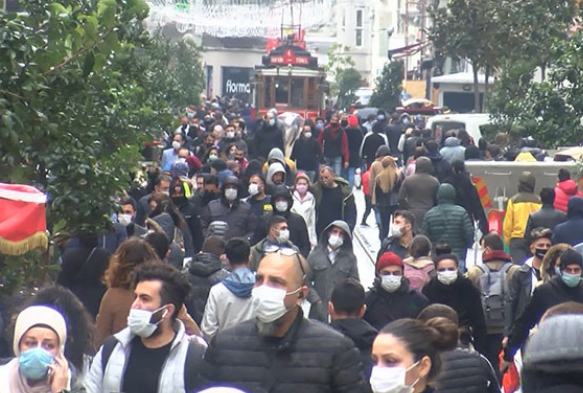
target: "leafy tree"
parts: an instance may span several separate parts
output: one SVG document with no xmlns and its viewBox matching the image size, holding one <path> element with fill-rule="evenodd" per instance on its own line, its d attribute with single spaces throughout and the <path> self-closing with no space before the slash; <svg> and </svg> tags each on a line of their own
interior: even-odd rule
<svg viewBox="0 0 583 393">
<path fill-rule="evenodd" d="M 392 111 L 399 105 L 402 88 L 403 74 L 404 73 L 402 61 L 393 61 L 386 64 L 383 68 L 381 75 L 377 78 L 376 87 L 371 97 L 369 104 L 370 106 Z"/>
<path fill-rule="evenodd" d="M 34 183 L 46 190 L 50 196 L 49 219 L 55 231 L 61 229 L 70 233 L 82 231 L 102 232 L 110 225 L 108 218 L 114 210 L 113 196 L 128 185 L 130 173 L 141 158 L 139 152 L 142 142 L 150 141 L 171 123 L 176 113 L 187 105 L 198 103 L 203 80 L 199 49 L 191 42 L 169 43 L 160 36 L 150 37 L 142 22 L 150 10 L 143 0 L 63 0 L 51 3 L 41 0 L 25 0 L 23 13 L 0 13 L 0 181 Z M 32 257 L 16 260 L 5 258 L 17 277 L 19 272 L 38 278 L 38 271 L 30 269 Z"/>
<path fill-rule="evenodd" d="M 338 97 L 338 101 L 340 105 L 349 105 L 354 99 L 353 91 L 360 86 L 361 82 L 360 74 L 356 77 L 358 72 L 355 68 L 355 61 L 346 53 L 351 49 L 347 46 L 338 44 L 333 44 L 328 53 L 328 61 L 325 67 L 328 77 L 331 82 L 330 87 L 330 95 Z"/>
<path fill-rule="evenodd" d="M 340 71 L 337 78 L 338 88 L 338 102 L 340 107 L 347 107 L 357 99 L 354 93 L 357 88 L 361 86 L 362 82 L 362 79 L 360 74 L 355 68 L 351 67 Z"/>
</svg>

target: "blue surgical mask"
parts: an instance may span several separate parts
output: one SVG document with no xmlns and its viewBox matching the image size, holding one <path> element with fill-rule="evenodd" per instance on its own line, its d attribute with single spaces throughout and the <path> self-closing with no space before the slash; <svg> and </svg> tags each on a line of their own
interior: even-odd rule
<svg viewBox="0 0 583 393">
<path fill-rule="evenodd" d="M 377 118 L 378 121 L 383 121 L 385 120 L 385 116 L 383 115 L 378 115 Z"/>
<path fill-rule="evenodd" d="M 275 120 L 274 118 L 273 118 L 269 120 L 269 124 L 270 126 L 274 126 L 276 121 Z"/>
<path fill-rule="evenodd" d="M 570 274 L 565 272 L 562 272 L 561 278 L 566 285 L 572 288 L 576 287 L 580 284 L 582 277 L 579 275 Z"/>
<path fill-rule="evenodd" d="M 187 112 L 187 117 L 191 119 L 194 118 L 195 114 L 192 112 Z"/>
<path fill-rule="evenodd" d="M 316 123 L 315 127 L 317 128 L 315 129 L 322 129 L 323 127 L 323 123 Z"/>
<path fill-rule="evenodd" d="M 52 354 L 40 347 L 36 347 L 22 352 L 19 356 L 19 368 L 20 372 L 25 378 L 33 381 L 37 381 L 45 378 L 48 372 L 48 366 L 54 362 L 54 357 Z"/>
<path fill-rule="evenodd" d="M 409 124 L 409 120 L 408 118 L 404 118 L 402 121 L 403 126 L 404 125 L 408 125 Z"/>
</svg>

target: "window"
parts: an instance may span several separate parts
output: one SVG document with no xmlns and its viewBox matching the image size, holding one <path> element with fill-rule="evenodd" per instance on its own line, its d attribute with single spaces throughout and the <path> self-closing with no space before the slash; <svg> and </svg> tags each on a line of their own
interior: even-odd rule
<svg viewBox="0 0 583 393">
<path fill-rule="evenodd" d="M 364 28 L 363 19 L 363 10 L 359 8 L 356 12 L 355 34 L 355 43 L 356 47 L 362 47 L 363 45 L 363 26 Z"/>
</svg>

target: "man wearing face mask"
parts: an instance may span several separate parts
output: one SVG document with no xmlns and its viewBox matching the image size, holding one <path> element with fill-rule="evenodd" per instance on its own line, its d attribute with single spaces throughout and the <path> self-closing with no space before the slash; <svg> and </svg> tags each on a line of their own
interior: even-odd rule
<svg viewBox="0 0 583 393">
<path fill-rule="evenodd" d="M 376 265 L 376 277 L 374 281 L 373 286 L 367 294 L 365 299 L 366 311 L 363 318 L 375 328 L 379 330 L 389 323 L 399 319 L 408 318 L 417 318 L 418 315 L 429 303 L 428 299 L 420 293 L 410 288 L 408 279 L 403 276 L 404 272 L 404 265 L 402 259 L 396 254 L 392 252 L 385 252 L 379 258 Z"/>
<path fill-rule="evenodd" d="M 291 391 L 334 393 L 348 392 L 355 393 L 368 392 L 370 388 L 365 380 L 360 354 L 350 339 L 324 325 L 305 318 L 300 306 L 308 291 L 308 284 L 306 280 L 307 264 L 303 256 L 282 251 L 267 254 L 257 269 L 255 288 L 251 291 L 255 318 L 217 333 L 206 354 L 202 371 L 203 377 L 214 385 L 225 384 L 248 392 Z"/>
<path fill-rule="evenodd" d="M 137 210 L 135 219 L 135 223 L 141 226 L 143 226 L 146 219 L 151 210 L 148 202 L 151 198 L 153 193 L 161 193 L 170 196 L 170 187 L 172 179 L 169 175 L 160 175 L 155 179 L 154 184 L 154 192 L 146 195 L 138 201 Z"/>
<path fill-rule="evenodd" d="M 291 154 L 290 159 L 295 161 L 298 171 L 302 171 L 307 174 L 312 182 L 315 180 L 316 172 L 318 169 L 319 165 L 322 161 L 322 153 L 321 148 L 316 139 L 312 130 L 312 128 L 309 124 L 305 124 L 301 136 L 295 143 Z"/>
<path fill-rule="evenodd" d="M 336 220 L 344 220 L 349 226 L 350 230 L 353 230 L 356 222 L 356 207 L 353 193 L 346 180 L 340 177 L 336 177 L 335 173 L 331 167 L 326 166 L 320 169 L 319 181 L 314 184 L 311 190 L 316 200 L 316 233 L 321 233 L 332 222 Z"/>
<path fill-rule="evenodd" d="M 583 290 L 582 279 L 583 257 L 576 251 L 572 249 L 567 249 L 560 257 L 559 264 L 560 274 L 552 279 L 548 282 L 539 286 L 535 289 L 529 302 L 524 311 L 513 325 L 504 352 L 504 362 L 511 362 L 518 349 L 522 347 L 526 340 L 531 329 L 538 323 L 545 312 L 550 308 L 556 305 L 567 302 L 572 302 L 583 303 Z M 507 367 L 509 363 L 504 363 L 501 367 Z"/>
<path fill-rule="evenodd" d="M 349 161 L 349 152 L 348 141 L 345 130 L 340 124 L 339 116 L 335 114 L 331 116 L 330 122 L 326 128 L 318 135 L 318 142 L 322 148 L 324 160 L 328 166 L 332 167 L 336 174 L 340 174 L 342 169 L 348 167 Z"/>
<path fill-rule="evenodd" d="M 267 235 L 268 223 L 273 215 L 278 215 L 285 218 L 289 227 L 289 239 L 294 245 L 298 247 L 303 256 L 307 257 L 311 249 L 307 227 L 304 218 L 300 215 L 291 211 L 293 204 L 293 199 L 290 190 L 284 185 L 276 185 L 271 198 L 272 209 L 261 217 L 256 228 L 255 235 L 252 243 L 257 243 Z"/>
<path fill-rule="evenodd" d="M 193 195 L 188 201 L 196 208 L 199 219 L 201 213 L 208 204 L 212 201 L 219 198 L 220 196 L 218 184 L 218 178 L 214 175 L 212 175 L 207 173 L 202 175 L 202 184 L 198 192 Z"/>
<path fill-rule="evenodd" d="M 392 225 L 391 226 L 391 235 L 383 240 L 379 251 L 377 255 L 377 261 L 381 256 L 382 254 L 388 251 L 395 253 L 403 260 L 409 256 L 409 249 L 414 237 L 413 229 L 415 221 L 415 216 L 408 211 L 400 210 L 395 212 Z"/>
<path fill-rule="evenodd" d="M 172 147 L 163 151 L 161 162 L 162 171 L 169 171 L 172 164 L 180 158 L 179 153 L 180 149 L 184 146 L 184 136 L 179 133 L 173 135 L 172 143 L 171 145 Z"/>
<path fill-rule="evenodd" d="M 265 193 L 265 182 L 262 176 L 257 174 L 250 177 L 248 191 L 249 197 L 244 200 L 251 206 L 251 208 L 258 219 L 263 216 L 264 213 L 269 212 L 273 210 L 271 203 L 271 196 Z"/>
<path fill-rule="evenodd" d="M 266 158 L 272 148 L 276 147 L 283 151 L 284 147 L 284 134 L 282 130 L 278 125 L 277 114 L 270 110 L 265 116 L 255 134 L 254 141 L 255 139 L 255 152 L 259 158 Z"/>
<path fill-rule="evenodd" d="M 432 278 L 428 284 L 424 286 L 422 292 L 428 299 L 431 304 L 444 304 L 454 309 L 459 314 L 460 336 L 460 341 L 467 347 L 473 340 L 473 345 L 477 351 L 483 354 L 487 352 L 487 334 L 485 318 L 482 306 L 482 301 L 480 292 L 474 287 L 471 281 L 460 274 L 459 269 L 459 260 L 455 254 L 442 254 L 435 258 L 435 267 L 437 271 L 437 276 Z"/>
<path fill-rule="evenodd" d="M 239 196 L 241 185 L 240 180 L 232 176 L 226 178 L 221 189 L 221 198 L 218 200 L 211 201 L 201 213 L 201 221 L 204 235 L 206 236 L 209 225 L 215 221 L 221 221 L 227 223 L 229 227 L 224 236 L 226 241 L 233 237 L 243 237 L 250 241 L 253 237 L 256 225 L 256 219 L 255 215 L 248 204 L 240 200 Z"/>
<path fill-rule="evenodd" d="M 310 318 L 317 319 L 324 322 L 328 322 L 328 311 L 327 307 L 332 291 L 337 283 L 348 278 L 359 280 L 359 275 L 356 257 L 353 252 L 352 235 L 347 223 L 339 219 L 329 224 L 321 234 L 319 243 L 309 255 L 308 260 L 310 267 L 308 275 L 308 280 L 311 285 L 308 300 L 312 306 L 310 310 Z"/>
<path fill-rule="evenodd" d="M 121 212 L 118 215 L 118 222 L 126 228 L 127 237 L 137 236 L 138 237 L 145 235 L 147 233 L 147 229 L 138 225 L 134 222 L 136 215 L 136 202 L 133 198 L 129 197 L 121 200 L 120 203 Z"/>
<path fill-rule="evenodd" d="M 236 147 L 236 149 L 243 150 L 246 154 L 248 150 L 246 142 L 242 139 L 241 134 L 236 132 L 234 124 L 231 124 L 226 127 L 225 133 L 225 137 L 222 142 L 224 146 L 229 146 L 233 143 Z"/>
<path fill-rule="evenodd" d="M 188 283 L 178 270 L 166 264 L 151 262 L 137 268 L 133 283 L 135 296 L 128 318 L 128 327 L 106 340 L 93 360 L 90 371 L 85 380 L 85 387 L 88 393 L 122 392 L 133 393 L 149 393 L 186 392 L 199 389 L 201 381 L 198 372 L 207 346 L 202 339 L 196 338 L 189 340 L 182 322 L 176 318 L 182 308 L 190 288 Z"/>
<path fill-rule="evenodd" d="M 288 223 L 284 217 L 277 215 L 271 215 L 267 224 L 268 228 L 268 231 L 265 237 L 256 243 L 251 249 L 251 255 L 249 264 L 249 268 L 254 271 L 256 271 L 261 260 L 268 254 L 282 248 L 293 249 L 296 253 L 298 249 L 290 240 L 290 232 Z"/>
</svg>

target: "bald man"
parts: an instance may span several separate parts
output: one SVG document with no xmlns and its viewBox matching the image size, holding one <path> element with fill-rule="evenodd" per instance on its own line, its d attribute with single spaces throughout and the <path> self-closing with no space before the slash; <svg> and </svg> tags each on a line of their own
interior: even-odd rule
<svg viewBox="0 0 583 393">
<path fill-rule="evenodd" d="M 314 393 L 335 392 L 369 392 L 358 350 L 350 340 L 327 326 L 305 318 L 300 305 L 308 291 L 306 276 L 308 265 L 304 258 L 291 250 L 286 249 L 280 252 L 270 253 L 262 259 L 257 270 L 256 283 L 252 293 L 254 308 L 254 318 L 229 329 L 221 331 L 214 337 L 206 354 L 202 374 L 209 381 L 209 385 L 224 384 L 252 392 L 265 391 Z"/>
</svg>

